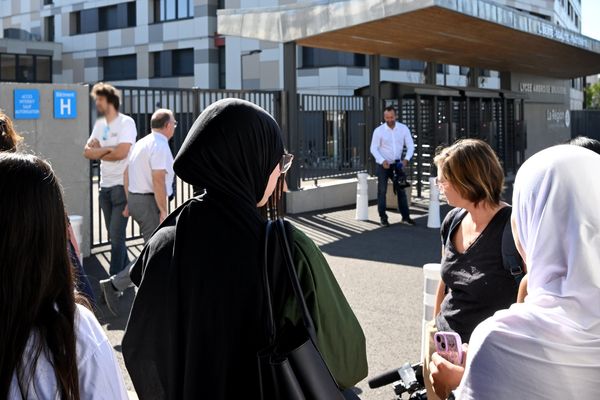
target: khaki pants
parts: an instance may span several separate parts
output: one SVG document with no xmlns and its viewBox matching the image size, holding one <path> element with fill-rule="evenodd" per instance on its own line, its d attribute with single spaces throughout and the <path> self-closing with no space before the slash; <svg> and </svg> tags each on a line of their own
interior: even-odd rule
<svg viewBox="0 0 600 400">
<path fill-rule="evenodd" d="M 428 348 L 423 361 L 423 376 L 425 385 L 427 392 L 427 400 L 442 400 L 434 393 L 431 381 L 429 375 L 430 375 L 429 364 L 430 363 L 432 354 L 436 351 L 434 341 L 434 336 L 437 331 L 435 324 L 435 319 L 427 323 L 426 328 L 427 336 L 429 340 L 428 344 Z"/>
</svg>

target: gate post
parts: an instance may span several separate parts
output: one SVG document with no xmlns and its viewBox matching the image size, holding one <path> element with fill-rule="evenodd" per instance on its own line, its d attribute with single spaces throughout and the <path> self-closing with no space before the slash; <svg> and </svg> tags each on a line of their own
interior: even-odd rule
<svg viewBox="0 0 600 400">
<path fill-rule="evenodd" d="M 381 120 L 382 112 L 382 106 L 380 82 L 380 55 L 369 55 L 369 82 L 370 88 L 369 92 L 370 96 L 370 114 L 368 117 L 366 128 L 366 138 L 365 145 L 368 150 L 370 147 L 373 132 Z M 371 175 L 373 175 L 375 170 L 375 164 L 374 160 L 370 155 L 370 151 L 367 151 L 368 166 L 368 170 Z"/>
<path fill-rule="evenodd" d="M 288 151 L 295 155 L 297 161 L 293 163 L 288 175 L 288 180 L 287 182 L 289 190 L 298 190 L 300 186 L 300 166 L 299 161 L 302 157 L 300 153 L 300 142 L 298 125 L 299 117 L 298 119 L 299 109 L 297 87 L 297 75 L 296 46 L 295 42 L 284 43 L 284 59 L 283 63 L 284 79 L 283 79 L 286 103 L 283 108 L 285 116 L 283 120 L 284 134 L 286 135 Z"/>
</svg>

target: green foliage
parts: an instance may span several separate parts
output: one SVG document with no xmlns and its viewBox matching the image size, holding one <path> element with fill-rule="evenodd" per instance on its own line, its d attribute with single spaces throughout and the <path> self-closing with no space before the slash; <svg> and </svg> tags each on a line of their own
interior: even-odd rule
<svg viewBox="0 0 600 400">
<path fill-rule="evenodd" d="M 586 97 L 586 108 L 591 108 L 600 109 L 600 82 L 598 82 L 589 86 L 585 89 Z"/>
</svg>

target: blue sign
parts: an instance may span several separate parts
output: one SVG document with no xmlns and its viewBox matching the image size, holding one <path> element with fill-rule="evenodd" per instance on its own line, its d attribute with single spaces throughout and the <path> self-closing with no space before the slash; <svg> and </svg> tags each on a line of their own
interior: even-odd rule
<svg viewBox="0 0 600 400">
<path fill-rule="evenodd" d="M 40 115 L 40 103 L 39 90 L 33 89 L 14 89 L 14 115 L 15 119 L 39 119 Z"/>
<path fill-rule="evenodd" d="M 71 90 L 54 90 L 54 119 L 73 119 L 77 118 L 77 109 L 76 92 Z"/>
</svg>

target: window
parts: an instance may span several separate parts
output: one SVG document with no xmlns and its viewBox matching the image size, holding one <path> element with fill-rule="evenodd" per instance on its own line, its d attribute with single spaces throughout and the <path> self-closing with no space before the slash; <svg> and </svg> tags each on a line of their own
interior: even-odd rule
<svg viewBox="0 0 600 400">
<path fill-rule="evenodd" d="M 172 52 L 173 64 L 173 74 L 176 76 L 194 76 L 194 53 L 193 49 L 184 49 L 182 50 L 176 50 Z"/>
<path fill-rule="evenodd" d="M 5 81 L 16 81 L 16 55 L 10 54 L 0 54 L 0 80 Z"/>
<path fill-rule="evenodd" d="M 381 57 L 380 60 L 380 65 L 381 69 L 399 70 L 399 59 L 397 58 Z"/>
<path fill-rule="evenodd" d="M 574 20 L 576 28 L 579 28 L 579 16 L 576 14 L 574 14 Z"/>
<path fill-rule="evenodd" d="M 130 55 L 103 57 L 104 80 L 110 81 L 119 80 L 130 80 L 137 79 L 137 57 L 135 54 Z"/>
<path fill-rule="evenodd" d="M 420 72 L 424 71 L 425 69 L 425 62 L 421 61 L 413 60 L 408 60 L 402 59 L 400 60 L 399 61 L 399 69 L 403 71 Z"/>
<path fill-rule="evenodd" d="M 71 28 L 70 30 L 72 35 L 77 34 L 89 33 L 117 29 L 121 29 L 136 26 L 136 2 L 127 2 L 119 4 L 97 8 L 87 9 L 71 13 Z"/>
<path fill-rule="evenodd" d="M 171 50 L 151 53 L 153 70 L 150 76 L 156 78 L 161 77 L 194 76 L 194 49 L 189 49 Z"/>
<path fill-rule="evenodd" d="M 36 82 L 52 82 L 51 74 L 52 76 L 52 61 L 51 57 L 47 56 L 36 56 L 36 63 L 35 61 L 36 69 Z"/>
<path fill-rule="evenodd" d="M 35 36 L 33 35 L 29 32 L 23 29 L 17 28 L 7 28 L 3 30 L 4 34 L 4 38 L 11 39 L 15 39 L 28 41 L 35 40 Z"/>
<path fill-rule="evenodd" d="M 52 57 L 48 56 L 23 54 L 8 54 L 4 53 L 0 55 L 0 81 L 25 82 L 35 82 L 48 83 L 52 81 Z"/>
<path fill-rule="evenodd" d="M 44 0 L 43 3 L 43 5 L 49 5 L 53 4 L 53 0 Z"/>
<path fill-rule="evenodd" d="M 219 46 L 218 49 L 218 89 L 226 89 L 226 50 L 225 46 Z"/>
<path fill-rule="evenodd" d="M 54 16 L 44 17 L 44 40 L 51 42 L 55 41 L 54 40 L 54 28 L 55 30 L 54 21 Z"/>
<path fill-rule="evenodd" d="M 180 19 L 191 18 L 194 16 L 193 4 L 192 0 L 153 0 L 154 22 L 162 22 Z"/>
<path fill-rule="evenodd" d="M 313 68 L 337 66 L 358 67 L 366 67 L 366 56 L 363 54 L 357 54 L 321 49 L 302 47 L 302 68 Z"/>
<path fill-rule="evenodd" d="M 33 82 L 35 78 L 34 72 L 34 60 L 33 56 L 29 55 L 19 55 L 17 59 L 17 81 L 22 82 Z"/>
</svg>

